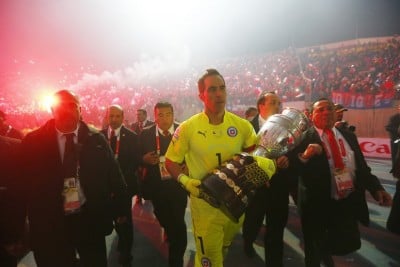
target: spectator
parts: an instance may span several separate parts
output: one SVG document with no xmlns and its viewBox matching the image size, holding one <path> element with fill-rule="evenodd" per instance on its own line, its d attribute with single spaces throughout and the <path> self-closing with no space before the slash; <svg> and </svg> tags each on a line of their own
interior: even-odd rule
<svg viewBox="0 0 400 267">
<path fill-rule="evenodd" d="M 300 213 L 304 241 L 305 263 L 306 267 L 319 266 L 322 262 L 327 266 L 335 266 L 331 255 L 344 255 L 357 250 L 361 247 L 361 242 L 358 221 L 365 225 L 369 225 L 369 215 L 368 208 L 365 198 L 365 189 L 367 189 L 379 205 L 390 206 L 392 202 L 391 196 L 384 189 L 376 176 L 372 174 L 370 169 L 366 163 L 355 135 L 349 131 L 343 131 L 334 127 L 334 106 L 332 102 L 326 99 L 321 99 L 313 103 L 311 114 L 314 127 L 310 129 L 305 140 L 295 151 L 299 151 L 299 157 L 294 157 L 292 162 L 299 172 L 299 196 L 298 205 Z"/>
<path fill-rule="evenodd" d="M 131 266 L 132 257 L 131 252 L 133 241 L 133 231 L 132 214 L 131 209 L 133 196 L 137 193 L 138 189 L 136 173 L 139 165 L 138 150 L 138 135 L 123 125 L 124 116 L 124 112 L 121 106 L 117 105 L 112 105 L 108 107 L 106 115 L 108 127 L 101 131 L 108 140 L 114 155 L 118 162 L 124 177 L 127 184 L 129 203 L 128 209 L 126 211 L 127 220 L 121 223 L 115 220 L 115 229 L 118 235 L 119 241 L 118 239 L 119 262 L 122 266 L 127 267 Z"/>
<path fill-rule="evenodd" d="M 137 121 L 131 125 L 131 129 L 138 134 L 140 134 L 142 130 L 146 127 L 153 125 L 154 123 L 153 121 L 147 120 L 147 111 L 143 109 L 138 109 L 136 112 Z"/>
<path fill-rule="evenodd" d="M 147 111 L 144 109 L 138 109 L 136 112 L 137 121 L 131 125 L 131 129 L 136 133 L 139 135 L 145 127 L 153 126 L 154 122 L 153 121 L 147 120 Z M 142 169 L 139 166 L 138 173 L 138 191 L 136 199 L 136 204 L 142 204 L 142 199 L 141 186 L 140 186 L 143 179 L 144 174 Z"/>
<path fill-rule="evenodd" d="M 89 267 L 107 267 L 107 258 L 105 236 L 111 234 L 113 227 L 113 215 L 117 216 L 117 222 L 121 223 L 127 220 L 126 213 L 128 203 L 125 182 L 112 152 L 104 136 L 94 129 L 90 128 L 81 119 L 81 107 L 77 96 L 69 90 L 62 90 L 55 93 L 55 101 L 52 107 L 53 118 L 40 128 L 28 134 L 23 140 L 21 152 L 23 156 L 22 164 L 24 171 L 21 186 L 25 189 L 28 206 L 27 212 L 29 220 L 31 246 L 37 266 L 42 267 L 58 266 L 63 267 L 77 266 L 76 252 L 80 255 L 80 266 Z M 113 201 L 117 202 L 115 211 L 111 208 Z"/>
<path fill-rule="evenodd" d="M 397 180 L 396 185 L 396 190 L 393 199 L 393 205 L 392 205 L 390 213 L 387 220 L 387 225 L 386 225 L 388 230 L 396 234 L 400 235 L 400 156 L 398 151 L 397 153 L 393 170 L 393 178 L 394 176 Z"/>
<path fill-rule="evenodd" d="M 277 158 L 277 163 L 278 169 L 277 173 L 272 176 L 268 186 L 258 188 L 255 193 L 254 197 L 250 202 L 246 210 L 242 231 L 243 235 L 244 251 L 248 257 L 252 257 L 256 254 L 252 243 L 255 241 L 265 216 L 267 230 L 264 236 L 264 249 L 266 266 L 283 266 L 283 256 L 284 244 L 283 240 L 284 230 L 288 219 L 289 189 L 289 181 L 290 177 L 286 169 L 289 164 L 289 158 L 285 155 Z M 281 102 L 278 96 L 273 92 L 267 92 L 260 95 L 257 101 L 257 105 L 259 113 L 251 122 L 256 132 L 258 132 L 260 128 L 270 116 L 281 112 Z"/>
<path fill-rule="evenodd" d="M 347 121 L 343 120 L 343 116 L 345 111 L 348 111 L 348 109 L 344 107 L 340 104 L 335 104 L 334 106 L 336 118 L 335 127 L 336 127 L 342 130 L 349 130 L 353 132 L 355 132 L 355 126 L 351 125 L 349 125 Z"/>
<path fill-rule="evenodd" d="M 258 112 L 257 108 L 253 107 L 249 107 L 245 112 L 245 119 L 249 120 L 247 121 L 252 121 L 254 118 L 258 113 Z"/>
<path fill-rule="evenodd" d="M 140 136 L 140 154 L 143 160 L 145 174 L 142 185 L 142 192 L 145 199 L 151 199 L 154 209 L 154 213 L 160 224 L 164 228 L 169 249 L 168 265 L 171 267 L 183 267 L 183 257 L 186 249 L 187 241 L 187 235 L 185 219 L 185 212 L 187 204 L 187 193 L 183 187 L 169 174 L 165 167 L 165 154 L 175 129 L 178 128 L 178 124 L 174 123 L 174 113 L 172 105 L 167 102 L 158 102 L 154 108 L 154 112 L 155 124 L 143 130 Z"/>
<path fill-rule="evenodd" d="M 398 111 L 396 114 L 392 115 L 389 119 L 388 123 L 385 127 L 386 131 L 389 133 L 390 139 L 391 154 L 392 166 L 390 173 L 393 173 L 393 171 L 395 167 L 395 161 L 398 151 L 398 141 L 400 138 L 400 114 Z M 400 110 L 400 106 L 396 109 Z"/>
</svg>

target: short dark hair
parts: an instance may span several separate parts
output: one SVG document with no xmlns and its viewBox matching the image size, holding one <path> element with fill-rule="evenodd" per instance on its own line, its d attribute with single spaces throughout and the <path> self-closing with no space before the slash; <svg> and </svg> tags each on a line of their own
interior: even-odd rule
<svg viewBox="0 0 400 267">
<path fill-rule="evenodd" d="M 173 108 L 172 104 L 168 102 L 162 101 L 164 102 L 157 102 L 155 106 L 154 107 L 154 111 L 155 113 L 156 109 L 163 108 L 171 108 L 172 112 L 174 111 Z"/>
<path fill-rule="evenodd" d="M 121 111 L 122 115 L 123 116 L 124 116 L 124 112 L 123 108 L 119 105 L 117 104 L 114 104 L 110 105 L 107 109 L 107 115 L 108 117 L 110 108 L 115 108 Z"/>
<path fill-rule="evenodd" d="M 144 109 L 137 109 L 138 112 L 142 112 L 143 114 L 147 116 L 147 111 Z"/>
<path fill-rule="evenodd" d="M 342 112 L 347 111 L 349 110 L 342 105 L 337 103 L 335 105 L 334 103 L 334 108 L 336 112 Z"/>
<path fill-rule="evenodd" d="M 212 76 L 220 76 L 224 83 L 225 85 L 225 81 L 223 77 L 216 69 L 210 68 L 211 69 L 206 69 L 206 70 L 203 74 L 198 80 L 198 87 L 199 93 L 205 92 L 203 91 L 206 89 L 205 87 L 204 81 L 207 77 Z"/>
<path fill-rule="evenodd" d="M 250 107 L 246 109 L 245 114 L 246 117 L 249 116 L 252 111 L 258 112 L 258 109 L 254 107 Z"/>
<path fill-rule="evenodd" d="M 270 94 L 276 95 L 277 94 L 273 91 L 264 91 L 266 92 L 262 92 L 259 96 L 257 100 L 257 109 L 259 112 L 259 105 L 261 105 L 265 103 L 265 97 Z"/>
<path fill-rule="evenodd" d="M 313 102 L 312 103 L 310 106 L 310 113 L 312 114 L 314 109 L 314 105 L 318 102 L 322 101 L 326 101 L 330 103 L 332 105 L 332 109 L 334 107 L 334 103 L 329 99 L 325 97 L 322 97 Z"/>
</svg>

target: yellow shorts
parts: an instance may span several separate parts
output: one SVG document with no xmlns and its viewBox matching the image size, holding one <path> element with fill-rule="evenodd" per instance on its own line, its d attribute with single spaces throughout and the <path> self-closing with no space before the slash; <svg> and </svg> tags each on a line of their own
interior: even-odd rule
<svg viewBox="0 0 400 267">
<path fill-rule="evenodd" d="M 219 267 L 223 266 L 224 255 L 236 235 L 240 230 L 244 219 L 244 215 L 240 218 L 238 223 L 236 223 L 231 220 L 223 213 L 218 209 L 213 207 L 202 199 L 190 196 L 190 200 L 191 212 L 193 224 L 193 232 L 196 245 L 195 267 L 206 266 Z"/>
</svg>

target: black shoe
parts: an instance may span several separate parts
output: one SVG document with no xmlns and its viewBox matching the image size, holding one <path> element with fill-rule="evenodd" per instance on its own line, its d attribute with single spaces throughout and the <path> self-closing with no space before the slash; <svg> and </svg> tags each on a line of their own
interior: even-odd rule
<svg viewBox="0 0 400 267">
<path fill-rule="evenodd" d="M 245 254 L 248 258 L 252 258 L 256 256 L 256 252 L 254 248 L 252 243 L 249 243 L 245 242 L 244 245 L 244 252 Z"/>
</svg>

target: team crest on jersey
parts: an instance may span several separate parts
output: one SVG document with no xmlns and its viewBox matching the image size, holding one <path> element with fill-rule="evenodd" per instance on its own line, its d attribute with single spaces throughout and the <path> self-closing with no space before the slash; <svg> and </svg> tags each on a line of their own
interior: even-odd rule
<svg viewBox="0 0 400 267">
<path fill-rule="evenodd" d="M 201 266 L 204 267 L 212 267 L 212 265 L 210 259 L 206 258 L 207 257 L 202 257 L 201 260 Z"/>
<path fill-rule="evenodd" d="M 233 137 L 237 136 L 238 132 L 238 130 L 236 129 L 237 128 L 232 126 L 228 128 L 227 131 L 228 136 Z"/>
</svg>

